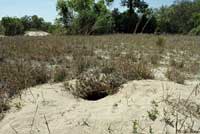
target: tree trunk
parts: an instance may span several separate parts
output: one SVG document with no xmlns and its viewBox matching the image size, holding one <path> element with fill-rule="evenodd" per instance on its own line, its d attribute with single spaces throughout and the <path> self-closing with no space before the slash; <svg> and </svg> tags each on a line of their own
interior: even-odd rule
<svg viewBox="0 0 200 134">
<path fill-rule="evenodd" d="M 128 0 L 129 12 L 130 17 L 133 13 L 133 0 Z"/>
</svg>

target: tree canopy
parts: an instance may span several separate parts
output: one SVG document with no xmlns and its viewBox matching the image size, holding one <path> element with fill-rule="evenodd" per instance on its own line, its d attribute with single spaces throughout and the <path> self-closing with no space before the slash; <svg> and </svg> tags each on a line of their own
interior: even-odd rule
<svg viewBox="0 0 200 134">
<path fill-rule="evenodd" d="M 31 30 L 36 30 L 49 31 L 53 25 L 51 23 L 47 22 L 45 22 L 43 18 L 36 16 L 38 15 L 35 15 L 31 16 L 25 16 L 20 18 L 12 17 L 3 17 L 0 22 L 0 34 L 4 34 L 10 36 L 18 35 L 22 34 L 26 31 Z"/>
<path fill-rule="evenodd" d="M 110 5 L 116 0 L 57 0 L 56 8 L 58 13 L 58 16 L 54 24 L 49 23 L 44 21 L 44 19 L 36 15 L 32 16 L 25 16 L 21 18 L 9 17 L 3 17 L 0 23 L 0 34 L 11 35 L 15 35 L 22 34 L 28 30 L 41 30 L 50 32 L 56 34 L 98 34 L 121 33 L 153 33 L 157 32 L 161 33 L 180 34 L 191 34 L 200 35 L 200 0 L 176 0 L 173 5 L 167 6 L 163 6 L 158 9 L 153 9 L 149 7 L 148 3 L 144 0 L 120 0 L 115 2 L 120 2 L 121 6 L 125 7 L 126 10 L 122 12 L 119 11 L 119 7 L 112 10 L 110 9 Z"/>
</svg>

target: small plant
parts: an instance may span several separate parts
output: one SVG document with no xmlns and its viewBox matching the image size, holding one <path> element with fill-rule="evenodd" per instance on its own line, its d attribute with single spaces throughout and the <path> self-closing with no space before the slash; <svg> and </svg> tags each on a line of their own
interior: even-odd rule
<svg viewBox="0 0 200 134">
<path fill-rule="evenodd" d="M 62 67 L 56 67 L 54 71 L 54 79 L 53 77 L 55 83 L 56 82 L 60 82 L 64 81 L 67 75 L 66 69 L 65 69 Z"/>
<path fill-rule="evenodd" d="M 153 101 L 152 102 L 152 109 L 149 111 L 147 111 L 148 115 L 149 118 L 153 121 L 155 121 L 157 118 L 159 114 L 159 111 L 157 109 L 158 105 L 157 102 Z"/>
<path fill-rule="evenodd" d="M 8 99 L 5 99 L 7 98 L 0 95 L 0 122 L 4 117 L 4 112 L 10 109 L 10 106 L 8 102 Z M 0 90 L 1 90 L 1 89 L 0 88 Z"/>
<path fill-rule="evenodd" d="M 4 112 L 10 109 L 10 106 L 7 101 L 5 102 L 0 102 L 0 113 Z"/>
<path fill-rule="evenodd" d="M 22 108 L 22 104 L 19 102 L 18 102 L 14 104 L 18 111 L 19 110 Z"/>
<path fill-rule="evenodd" d="M 174 59 L 170 59 L 170 66 L 174 67 L 178 69 L 184 69 L 185 65 L 185 63 L 182 59 L 180 62 L 178 62 Z"/>
<path fill-rule="evenodd" d="M 162 37 L 158 37 L 157 42 L 156 40 L 156 45 L 159 49 L 159 52 L 162 53 L 163 53 L 165 45 L 165 41 L 166 42 L 164 38 Z"/>
<path fill-rule="evenodd" d="M 157 54 L 155 54 L 151 56 L 151 63 L 154 65 L 158 65 L 161 58 L 161 56 Z"/>
<path fill-rule="evenodd" d="M 138 130 L 139 124 L 137 120 L 134 120 L 133 123 L 133 134 L 137 134 L 138 132 Z"/>
<path fill-rule="evenodd" d="M 32 67 L 32 71 L 30 71 L 32 78 L 31 80 L 34 82 L 31 84 L 35 85 L 42 84 L 49 82 L 47 81 L 50 80 L 50 75 L 48 74 L 50 74 L 45 64 L 41 64 L 41 65 L 34 67 Z"/>
<path fill-rule="evenodd" d="M 157 42 L 156 40 L 156 45 L 159 47 L 164 47 L 166 41 L 165 40 L 163 37 L 158 37 Z"/>
<path fill-rule="evenodd" d="M 149 134 L 153 134 L 153 129 L 150 125 L 149 130 Z"/>
</svg>

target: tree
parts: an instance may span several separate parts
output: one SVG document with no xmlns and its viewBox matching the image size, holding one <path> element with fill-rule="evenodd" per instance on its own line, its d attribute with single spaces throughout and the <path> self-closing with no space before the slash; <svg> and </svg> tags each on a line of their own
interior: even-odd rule
<svg viewBox="0 0 200 134">
<path fill-rule="evenodd" d="M 144 11 L 147 7 L 148 9 L 148 4 L 142 0 L 123 0 L 121 1 L 122 5 L 122 6 L 126 6 L 128 9 L 130 17 L 133 13 L 134 13 L 137 8 L 139 12 L 143 12 L 143 9 Z"/>
<path fill-rule="evenodd" d="M 67 1 L 63 0 L 58 0 L 57 3 L 57 4 L 56 8 L 60 17 L 60 18 L 57 19 L 57 22 L 60 23 L 60 22 L 63 23 L 63 24 L 65 28 L 69 28 L 71 25 L 71 24 L 73 17 L 73 13 L 72 9 L 70 9 L 68 4 Z"/>
<path fill-rule="evenodd" d="M 180 1 L 176 1 L 175 4 L 172 5 L 168 7 L 163 7 L 159 9 L 156 13 L 156 18 L 158 21 L 158 29 L 160 32 L 175 33 L 179 33 L 186 34 L 190 32 L 193 28 L 197 27 L 198 23 L 198 17 L 195 15 L 198 14 L 200 11 L 200 0 L 192 0 L 194 1 L 186 0 L 178 0 Z"/>
<path fill-rule="evenodd" d="M 94 1 L 96 0 L 67 0 L 69 1 L 62 0 L 58 0 L 57 5 L 57 9 L 59 13 L 60 17 L 59 19 L 63 24 L 71 33 L 84 34 L 106 33 L 111 30 L 110 29 L 112 24 L 112 17 L 110 12 L 107 8 L 105 3 L 109 3 L 109 1 L 100 0 L 97 2 Z"/>
<path fill-rule="evenodd" d="M 5 31 L 5 35 L 13 36 L 16 35 L 23 34 L 24 32 L 24 27 L 20 19 L 18 18 L 7 17 L 3 17 L 1 21 L 3 28 L 4 26 Z"/>
<path fill-rule="evenodd" d="M 4 35 L 5 30 L 2 24 L 1 23 L 0 21 L 0 35 Z"/>
<path fill-rule="evenodd" d="M 42 25 L 44 24 L 44 19 L 40 17 L 36 16 L 38 15 L 33 15 L 31 18 L 32 21 L 31 26 L 32 29 L 36 29 L 37 30 L 42 29 Z"/>
<path fill-rule="evenodd" d="M 25 31 L 30 30 L 33 24 L 32 23 L 32 17 L 31 16 L 27 16 L 27 15 L 21 18 L 22 25 L 23 23 L 24 29 Z"/>
<path fill-rule="evenodd" d="M 67 3 L 68 7 L 74 10 L 75 12 L 80 13 L 83 11 L 87 11 L 91 10 L 95 1 L 96 0 L 68 0 Z"/>
</svg>

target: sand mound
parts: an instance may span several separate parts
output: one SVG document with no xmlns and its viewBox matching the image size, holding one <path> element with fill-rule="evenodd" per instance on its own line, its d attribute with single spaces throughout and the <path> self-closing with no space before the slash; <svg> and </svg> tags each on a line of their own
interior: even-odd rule
<svg viewBox="0 0 200 134">
<path fill-rule="evenodd" d="M 28 36 L 48 36 L 49 34 L 49 33 L 42 31 L 28 31 L 23 35 Z"/>
<path fill-rule="evenodd" d="M 190 113 L 194 122 L 193 129 L 194 130 L 200 126 L 200 114 L 191 108 L 191 112 L 188 113 L 187 109 L 184 111 L 184 99 L 187 99 L 195 85 L 181 85 L 170 82 L 148 80 L 146 81 L 133 81 L 124 85 L 117 94 L 103 98 L 97 101 L 89 101 L 75 98 L 69 93 L 65 91 L 62 83 L 58 84 L 48 84 L 35 87 L 27 91 L 22 95 L 22 99 L 16 98 L 13 100 L 12 105 L 14 106 L 0 123 L 0 134 L 26 134 L 30 133 L 35 134 L 94 134 L 130 134 L 134 131 L 145 133 L 149 133 L 151 130 L 154 133 L 162 133 L 164 132 L 175 133 L 176 128 L 180 128 L 181 124 L 171 123 L 167 122 L 165 112 L 170 110 L 174 110 L 176 105 L 176 113 L 178 113 L 178 120 L 183 118 Z M 152 101 L 158 102 L 156 108 L 159 113 L 157 119 L 154 121 L 150 118 L 147 111 L 152 114 Z M 196 104 L 199 103 L 200 96 L 197 93 L 195 96 L 189 97 L 188 102 L 192 97 L 192 102 Z M 170 120 L 174 119 L 172 115 L 170 115 Z M 174 124 L 178 125 L 176 127 L 172 125 Z M 185 122 L 189 122 L 186 119 Z"/>
</svg>

